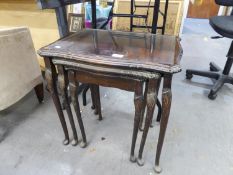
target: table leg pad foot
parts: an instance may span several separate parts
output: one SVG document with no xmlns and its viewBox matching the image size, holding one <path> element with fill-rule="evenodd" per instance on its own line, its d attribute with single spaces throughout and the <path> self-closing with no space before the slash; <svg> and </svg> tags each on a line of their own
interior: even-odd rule
<svg viewBox="0 0 233 175">
<path fill-rule="evenodd" d="M 67 139 L 66 138 L 63 142 L 63 145 L 68 145 L 69 144 L 69 140 Z"/>
<path fill-rule="evenodd" d="M 98 115 L 98 110 L 95 109 L 94 114 L 97 115 Z"/>
<path fill-rule="evenodd" d="M 143 159 L 139 159 L 138 157 L 137 162 L 137 163 L 139 166 L 143 166 L 145 162 L 144 161 Z"/>
<path fill-rule="evenodd" d="M 130 158 L 131 163 L 132 162 L 136 162 L 136 157 L 131 155 Z"/>
<path fill-rule="evenodd" d="M 154 165 L 154 171 L 157 173 L 161 173 L 162 172 L 162 168 L 160 166 L 156 165 L 155 167 Z"/>
<path fill-rule="evenodd" d="M 78 144 L 78 140 L 74 140 L 76 139 L 72 140 L 72 144 L 71 142 L 72 146 L 76 146 Z"/>
<path fill-rule="evenodd" d="M 85 148 L 87 146 L 87 142 L 83 142 L 83 140 L 80 144 L 81 149 L 82 148 Z"/>
</svg>

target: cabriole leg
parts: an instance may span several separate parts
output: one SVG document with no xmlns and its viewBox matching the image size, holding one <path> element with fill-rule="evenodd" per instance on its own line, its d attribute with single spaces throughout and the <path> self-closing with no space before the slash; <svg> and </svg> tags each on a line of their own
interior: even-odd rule
<svg viewBox="0 0 233 175">
<path fill-rule="evenodd" d="M 142 160 L 142 156 L 146 140 L 150 125 L 151 125 L 152 120 L 155 107 L 155 105 L 157 97 L 156 89 L 158 81 L 158 79 L 150 79 L 148 85 L 148 90 L 146 102 L 147 104 L 147 113 L 145 121 L 145 124 L 142 137 L 140 146 L 139 153 L 137 161 L 138 165 L 142 166 L 143 164 L 144 166 L 144 161 Z"/>
<path fill-rule="evenodd" d="M 139 81 L 141 82 L 137 82 L 135 90 L 134 99 L 135 111 L 134 124 L 132 140 L 131 149 L 130 160 L 131 162 L 135 162 L 136 160 L 134 153 L 135 151 L 135 147 L 137 136 L 138 133 L 140 120 L 142 108 L 143 102 L 143 82 Z"/>
<path fill-rule="evenodd" d="M 84 148 L 85 147 L 87 146 L 86 136 L 84 127 L 83 122 L 81 116 L 79 103 L 78 99 L 78 95 L 77 90 L 79 86 L 79 84 L 80 83 L 76 82 L 75 77 L 75 73 L 73 71 L 69 71 L 69 84 L 71 96 L 73 106 L 76 113 L 77 118 L 80 129 L 82 136 L 82 141 L 80 145 L 80 147 Z"/>
<path fill-rule="evenodd" d="M 140 119 L 140 123 L 139 127 L 140 131 L 143 131 L 143 124 L 145 112 L 146 106 L 146 102 L 148 90 L 148 81 L 146 81 L 145 84 L 145 88 L 143 101 L 143 105 Z"/>
<path fill-rule="evenodd" d="M 68 97 L 67 91 L 68 83 L 68 76 L 67 71 L 65 71 L 63 66 L 59 65 L 57 66 L 58 70 L 58 79 L 59 87 L 64 104 L 64 106 L 65 108 L 69 119 L 73 134 L 73 138 L 72 145 L 75 146 L 78 144 L 78 137 L 74 121 L 73 116 L 69 102 Z"/>
<path fill-rule="evenodd" d="M 51 58 L 46 57 L 44 58 L 46 67 L 45 74 L 45 78 L 47 83 L 47 87 L 51 95 L 55 106 L 61 123 L 65 137 L 63 144 L 65 145 L 69 144 L 69 136 L 67 127 L 66 123 L 62 109 L 58 94 L 56 82 L 57 76 L 56 69 L 54 65 L 50 59 Z"/>
<path fill-rule="evenodd" d="M 160 166 L 159 165 L 160 157 L 164 140 L 167 126 L 168 121 L 170 113 L 171 104 L 172 98 L 171 86 L 172 76 L 168 76 L 164 77 L 164 82 L 162 94 L 162 116 L 160 125 L 160 129 L 158 141 L 156 155 L 155 161 L 155 165 L 154 169 L 156 173 L 160 173 L 162 170 Z"/>
</svg>

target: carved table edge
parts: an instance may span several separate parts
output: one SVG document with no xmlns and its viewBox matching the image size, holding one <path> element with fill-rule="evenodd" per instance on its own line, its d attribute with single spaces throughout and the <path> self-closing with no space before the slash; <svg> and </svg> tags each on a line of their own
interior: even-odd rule
<svg viewBox="0 0 233 175">
<path fill-rule="evenodd" d="M 129 76 L 140 77 L 148 79 L 158 79 L 160 76 L 160 74 L 151 72 L 144 71 L 130 70 L 128 68 L 128 70 L 120 68 L 109 68 L 101 66 L 95 65 L 91 65 L 80 63 L 68 61 L 61 60 L 57 59 L 53 59 L 52 62 L 56 65 L 73 66 L 71 67 L 80 68 L 82 69 L 96 71 L 104 73 L 112 73 L 120 75 L 125 75 Z"/>
<path fill-rule="evenodd" d="M 68 52 L 64 53 L 60 52 L 56 52 L 49 50 L 48 50 L 42 49 L 44 50 L 40 50 L 37 52 L 40 56 L 45 57 L 51 57 L 64 58 L 75 61 L 79 61 L 86 62 L 90 64 L 93 63 L 93 57 L 100 62 L 94 64 L 103 65 L 110 65 L 124 67 L 122 68 L 131 67 L 132 69 L 137 68 L 144 69 L 150 71 L 154 71 L 158 72 L 160 71 L 166 73 L 172 73 L 170 74 L 181 72 L 181 66 L 178 64 L 171 65 L 158 63 L 151 64 L 147 63 L 142 63 L 138 62 L 132 63 L 126 61 L 122 62 L 117 61 L 113 60 L 109 61 L 106 56 L 101 56 L 101 60 L 100 57 L 94 54 L 91 56 L 87 56 L 84 54 L 72 54 Z M 183 56 L 182 55 L 182 51 L 180 54 L 179 52 L 179 57 Z M 141 66 L 144 65 L 144 67 Z"/>
</svg>

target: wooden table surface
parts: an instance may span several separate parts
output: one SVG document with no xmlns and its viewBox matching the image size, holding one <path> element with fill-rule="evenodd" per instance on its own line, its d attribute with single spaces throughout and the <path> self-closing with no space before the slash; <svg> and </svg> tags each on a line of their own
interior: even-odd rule
<svg viewBox="0 0 233 175">
<path fill-rule="evenodd" d="M 64 38 L 57 41 L 39 50 L 38 53 L 42 56 L 61 57 L 79 61 L 91 64 L 109 66 L 113 66 L 140 70 L 153 71 L 155 70 L 167 73 L 175 73 L 181 71 L 180 62 L 182 54 L 182 47 L 181 49 L 179 38 L 174 36 L 162 35 L 156 35 L 148 33 L 139 33 L 112 31 L 88 29 L 76 33 Z"/>
</svg>

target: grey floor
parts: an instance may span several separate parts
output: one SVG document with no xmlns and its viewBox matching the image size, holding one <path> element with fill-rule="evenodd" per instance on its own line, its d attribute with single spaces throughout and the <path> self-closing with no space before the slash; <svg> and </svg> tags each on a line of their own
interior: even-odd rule
<svg viewBox="0 0 233 175">
<path fill-rule="evenodd" d="M 158 137 L 159 126 L 157 123 L 149 132 L 144 154 L 145 164 L 142 168 L 130 162 L 129 161 L 129 155 L 133 122 L 134 109 L 133 104 L 133 94 L 115 89 L 101 88 L 101 95 L 102 109 L 104 120 L 100 123 L 91 110 L 90 98 L 88 95 L 88 104 L 86 108 L 82 107 L 82 113 L 89 144 L 87 148 L 83 149 L 78 146 L 74 147 L 70 145 L 66 146 L 62 145 L 63 134 L 61 128 L 52 100 L 47 93 L 44 103 L 39 105 L 33 91 L 15 105 L 4 111 L 0 112 L 0 175 L 108 175 L 154 175 L 153 168 L 155 154 L 155 150 Z M 208 33 L 194 33 L 187 30 L 182 36 L 182 44 L 184 51 L 182 62 L 183 71 L 174 76 L 173 89 L 173 101 L 171 113 L 161 159 L 161 165 L 163 169 L 162 175 L 213 175 L 217 174 L 226 175 L 233 175 L 233 87 L 230 85 L 225 85 L 220 92 L 216 100 L 212 101 L 207 98 L 207 95 L 212 83 L 209 79 L 198 77 L 194 77 L 192 81 L 185 80 L 185 71 L 187 68 L 208 69 L 209 60 L 215 60 L 220 66 L 224 65 L 226 54 L 231 40 L 226 39 L 210 40 Z M 191 25 L 197 26 L 195 22 L 187 26 Z M 204 28 L 209 27 L 204 25 Z"/>
<path fill-rule="evenodd" d="M 192 18 L 188 18 L 186 19 L 185 19 L 184 23 L 183 34 L 195 34 L 209 36 L 214 36 L 219 34 L 216 34 L 214 30 L 213 30 L 209 24 L 209 20 L 207 19 L 200 19 Z"/>
</svg>

